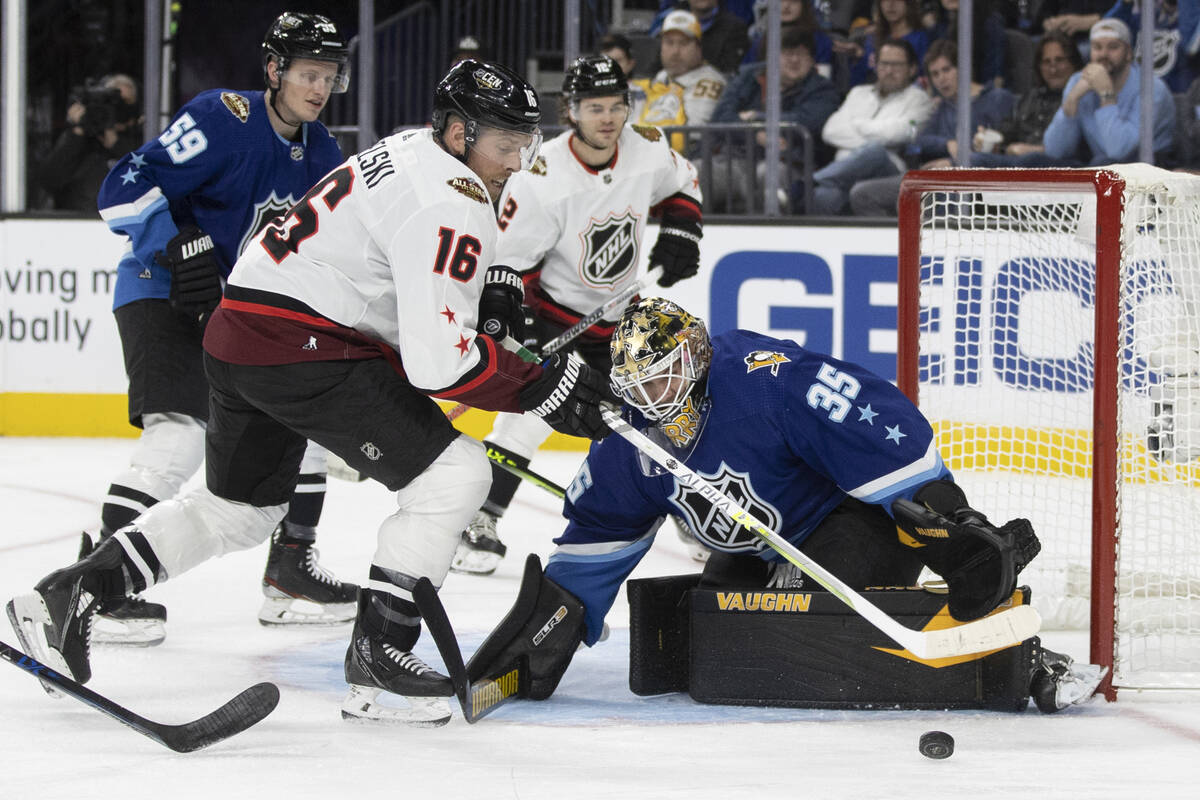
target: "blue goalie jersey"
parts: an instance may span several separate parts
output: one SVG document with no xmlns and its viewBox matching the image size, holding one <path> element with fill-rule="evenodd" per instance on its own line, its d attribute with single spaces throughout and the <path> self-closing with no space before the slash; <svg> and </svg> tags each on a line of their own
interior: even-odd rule
<svg viewBox="0 0 1200 800">
<path fill-rule="evenodd" d="M 202 93 L 184 106 L 163 134 L 123 157 L 109 173 L 98 194 L 99 212 L 110 228 L 130 241 L 118 267 L 113 309 L 140 299 L 169 297 L 170 274 L 153 259 L 184 224 L 193 223 L 212 237 L 228 270 L 265 223 L 285 212 L 342 159 L 337 143 L 320 122 L 302 124 L 299 141 L 284 140 L 270 125 L 263 92 L 234 92 L 217 89 Z"/>
<path fill-rule="evenodd" d="M 893 499 L 908 498 L 925 483 L 951 476 L 934 445 L 931 427 L 914 405 L 892 384 L 860 366 L 804 349 L 795 343 L 737 329 L 715 337 L 706 395 L 694 432 L 651 427 L 644 432 L 797 546 L 848 496 L 880 506 L 890 515 Z M 619 587 L 651 545 L 658 525 L 668 513 L 682 517 L 699 541 L 714 551 L 755 554 L 767 561 L 782 557 L 615 434 L 594 446 L 569 487 L 564 510 L 568 523 L 551 557 L 545 574 L 585 603 L 588 624 L 587 643 L 594 643 Z M 635 427 L 646 428 L 645 420 L 627 409 Z"/>
</svg>

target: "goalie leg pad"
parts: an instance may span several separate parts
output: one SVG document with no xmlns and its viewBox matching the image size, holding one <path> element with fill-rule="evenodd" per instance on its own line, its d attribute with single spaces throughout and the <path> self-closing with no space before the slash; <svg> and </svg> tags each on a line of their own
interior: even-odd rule
<svg viewBox="0 0 1200 800">
<path fill-rule="evenodd" d="M 583 604 L 571 594 L 543 575 L 538 557 L 532 554 L 527 559 L 524 577 L 514 606 L 473 655 L 467 665 L 467 671 L 472 684 L 486 679 L 495 679 L 517 668 L 520 676 L 517 696 L 541 701 L 549 697 L 558 685 L 583 637 L 585 625 Z"/>
<path fill-rule="evenodd" d="M 892 506 L 896 521 L 911 538 L 910 546 L 915 547 L 923 562 L 946 580 L 950 590 L 949 609 L 952 616 L 959 621 L 970 621 L 984 616 L 1013 593 L 1019 573 L 1040 551 L 1040 544 L 1030 522 L 1024 519 L 1015 519 L 998 528 L 990 524 L 985 516 L 969 507 L 961 488 L 945 480 L 928 483 L 914 495 L 914 503 L 899 498 Z"/>
</svg>

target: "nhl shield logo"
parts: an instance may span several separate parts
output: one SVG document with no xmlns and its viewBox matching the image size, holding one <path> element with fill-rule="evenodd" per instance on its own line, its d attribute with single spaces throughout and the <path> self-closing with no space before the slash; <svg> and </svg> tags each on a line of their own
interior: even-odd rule
<svg viewBox="0 0 1200 800">
<path fill-rule="evenodd" d="M 273 189 L 268 197 L 255 204 L 253 211 L 254 215 L 239 244 L 238 250 L 240 256 L 263 228 L 274 219 L 287 213 L 296 202 L 290 193 L 282 198 L 279 198 Z"/>
<path fill-rule="evenodd" d="M 725 552 L 759 552 L 765 547 L 764 543 L 747 530 L 731 519 L 697 491 L 678 483 L 670 499 L 672 504 L 681 510 L 691 529 L 704 543 L 717 550 Z M 699 474 L 773 530 L 778 531 L 782 522 L 782 515 L 776 508 L 761 498 L 754 490 L 747 473 L 735 470 L 722 462 L 715 475 Z"/>
<path fill-rule="evenodd" d="M 603 220 L 592 219 L 587 229 L 581 234 L 582 254 L 580 273 L 586 285 L 596 288 L 613 286 L 630 274 L 636 265 L 638 253 L 636 234 L 639 216 L 628 209 L 619 215 L 611 214 Z"/>
</svg>

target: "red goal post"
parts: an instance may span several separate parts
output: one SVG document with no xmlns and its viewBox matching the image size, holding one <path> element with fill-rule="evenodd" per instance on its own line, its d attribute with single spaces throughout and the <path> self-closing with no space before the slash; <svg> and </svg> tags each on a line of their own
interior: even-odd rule
<svg viewBox="0 0 1200 800">
<path fill-rule="evenodd" d="M 1043 553 L 1022 577 L 1032 586 L 1034 606 L 1056 627 L 1090 627 L 1090 661 L 1112 668 L 1103 689 L 1112 700 L 1118 688 L 1200 688 L 1200 391 L 1200 178 L 1138 164 L 1100 169 L 958 169 L 909 172 L 903 180 L 899 204 L 898 384 L 933 422 L 943 455 L 977 508 L 998 520 L 1029 516 L 1043 542 Z"/>
</svg>

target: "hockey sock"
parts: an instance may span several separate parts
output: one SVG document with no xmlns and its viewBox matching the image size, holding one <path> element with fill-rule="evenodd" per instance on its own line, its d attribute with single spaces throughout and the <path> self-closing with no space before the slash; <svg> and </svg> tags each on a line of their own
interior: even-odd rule
<svg viewBox="0 0 1200 800">
<path fill-rule="evenodd" d="M 315 528 L 319 523 L 322 513 L 326 490 L 326 473 L 302 473 L 299 477 L 299 481 L 291 499 L 286 517 L 287 521 L 296 525 L 311 528 Z"/>
<path fill-rule="evenodd" d="M 491 466 L 492 476 L 492 484 L 487 498 L 483 506 L 483 510 L 497 517 L 503 516 L 521 482 L 521 478 L 494 464 Z M 531 459 L 512 454 L 511 459 L 516 466 L 523 469 L 529 466 Z"/>
<path fill-rule="evenodd" d="M 362 589 L 363 598 L 360 602 L 358 623 L 369 636 L 383 639 L 400 650 L 410 651 L 420 635 L 420 614 L 415 603 L 378 590 Z M 395 577 L 398 573 L 383 570 L 373 565 L 370 572 L 372 580 L 386 572 L 388 576 Z M 413 587 L 417 581 L 411 580 Z"/>
<path fill-rule="evenodd" d="M 111 484 L 101 511 L 101 538 L 107 538 L 121 528 L 130 524 L 147 509 L 157 503 L 158 499 L 146 493 L 120 484 Z"/>
</svg>

